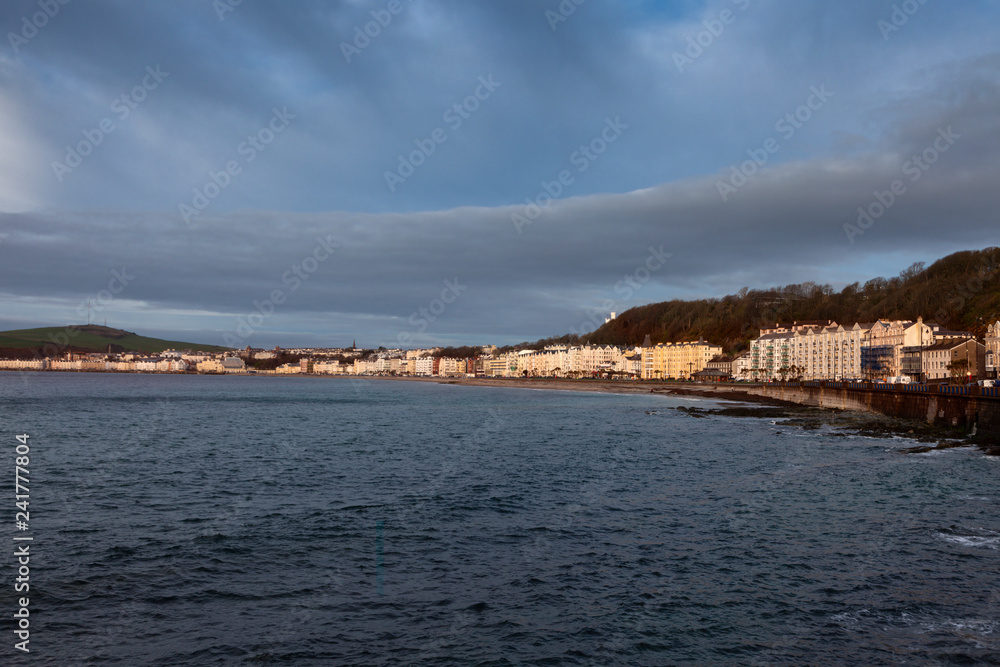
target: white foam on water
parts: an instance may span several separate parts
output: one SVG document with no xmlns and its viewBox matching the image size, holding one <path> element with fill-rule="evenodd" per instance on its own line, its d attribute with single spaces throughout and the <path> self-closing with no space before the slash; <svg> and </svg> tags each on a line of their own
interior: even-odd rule
<svg viewBox="0 0 1000 667">
<path fill-rule="evenodd" d="M 996 550 L 1000 547 L 1000 535 L 994 534 L 957 534 L 949 532 L 937 532 L 938 536 L 949 542 L 963 546 L 973 548 L 986 548 Z"/>
<path fill-rule="evenodd" d="M 1000 638 L 998 634 L 998 621 L 985 619 L 974 619 L 948 619 L 939 623 L 926 623 L 923 628 L 925 632 L 949 632 L 968 641 L 972 642 L 980 649 L 998 649 L 997 639 Z"/>
<path fill-rule="evenodd" d="M 995 537 L 991 538 L 987 537 L 967 536 L 942 535 L 943 538 L 948 541 L 970 547 L 987 547 L 995 550 L 1000 539 Z"/>
<path fill-rule="evenodd" d="M 1000 636 L 1000 621 L 993 619 L 975 618 L 938 620 L 923 614 L 914 614 L 907 612 L 889 612 L 873 611 L 867 608 L 840 613 L 831 617 L 832 621 L 850 630 L 868 632 L 875 630 L 888 630 L 892 628 L 907 629 L 918 634 L 945 632 L 950 633 L 976 643 L 981 648 L 996 648 L 997 640 Z"/>
</svg>

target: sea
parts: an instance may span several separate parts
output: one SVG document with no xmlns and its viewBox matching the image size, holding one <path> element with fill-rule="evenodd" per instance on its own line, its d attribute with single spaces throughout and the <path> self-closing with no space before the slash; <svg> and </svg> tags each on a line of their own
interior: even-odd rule
<svg viewBox="0 0 1000 667">
<path fill-rule="evenodd" d="M 692 415 L 678 407 L 718 407 L 718 401 L 647 394 L 614 394 L 355 379 L 0 372 L 0 500 L 5 554 L 0 596 L 3 665 L 963 665 L 1000 663 L 1000 462 L 971 447 L 906 454 L 910 440 L 863 437 L 828 427 L 806 430 L 775 419 Z M 30 500 L 27 528 L 16 526 L 15 475 L 27 472 Z M 18 547 L 30 546 L 29 592 L 15 592 Z M 28 598 L 29 654 L 15 647 L 22 597 Z M 17 435 L 27 434 L 28 463 L 16 474 Z"/>
</svg>

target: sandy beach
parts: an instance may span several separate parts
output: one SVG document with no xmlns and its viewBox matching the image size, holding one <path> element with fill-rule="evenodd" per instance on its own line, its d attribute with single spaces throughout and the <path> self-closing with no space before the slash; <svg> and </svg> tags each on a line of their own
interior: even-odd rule
<svg viewBox="0 0 1000 667">
<path fill-rule="evenodd" d="M 742 401 L 770 405 L 795 405 L 788 402 L 748 394 L 747 389 L 750 385 L 728 385 L 646 381 L 537 378 L 455 378 L 392 376 L 375 376 L 370 379 L 410 382 L 428 382 L 457 385 L 513 388 L 629 394 L 647 394 L 651 393 L 671 395 L 694 396 L 724 400 Z"/>
</svg>

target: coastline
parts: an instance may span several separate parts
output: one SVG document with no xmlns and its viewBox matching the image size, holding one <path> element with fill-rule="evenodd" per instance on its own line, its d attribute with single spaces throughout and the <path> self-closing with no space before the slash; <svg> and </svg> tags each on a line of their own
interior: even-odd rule
<svg viewBox="0 0 1000 667">
<path fill-rule="evenodd" d="M 364 379 L 409 382 L 425 382 L 454 385 L 566 391 L 579 391 L 622 394 L 652 394 L 683 396 L 693 396 L 712 399 L 736 401 L 773 406 L 798 406 L 793 402 L 749 394 L 744 388 L 739 386 L 690 383 L 678 383 L 651 381 L 571 379 L 553 378 L 460 378 L 393 376 L 368 376 Z"/>
<path fill-rule="evenodd" d="M 624 394 L 656 394 L 689 396 L 745 402 L 776 406 L 796 406 L 794 402 L 749 394 L 742 386 L 653 381 L 586 379 L 552 378 L 455 378 L 431 376 L 339 375 L 304 373 L 282 375 L 247 373 L 203 373 L 185 372 L 46 370 L 28 369 L 0 369 L 0 373 L 45 373 L 129 375 L 198 376 L 212 377 L 301 378 L 336 380 L 358 379 L 375 381 L 416 382 L 456 385 L 568 391 L 579 391 Z"/>
<path fill-rule="evenodd" d="M 875 438 L 906 438 L 922 444 L 902 451 L 910 453 L 922 453 L 934 449 L 945 449 L 964 446 L 976 446 L 989 456 L 1000 456 L 1000 439 L 983 434 L 970 436 L 960 430 L 929 424 L 922 420 L 896 418 L 873 412 L 815 407 L 769 397 L 750 394 L 744 386 L 653 381 L 553 378 L 460 378 L 412 376 L 359 376 L 308 374 L 274 375 L 193 373 L 156 373 L 138 372 L 144 375 L 202 375 L 212 377 L 295 377 L 322 380 L 338 380 L 359 379 L 388 382 L 417 382 L 449 385 L 619 394 L 626 395 L 649 394 L 680 397 L 684 396 L 742 403 L 747 405 L 717 408 L 677 407 L 693 418 L 710 418 L 714 416 L 786 419 L 789 426 L 810 430 L 822 425 Z M 132 374 L 136 373 L 108 371 L 112 374 Z"/>
<path fill-rule="evenodd" d="M 693 418 L 742 417 L 784 419 L 787 426 L 811 431 L 824 426 L 873 438 L 888 439 L 911 439 L 916 445 L 899 451 L 905 453 L 920 454 L 935 450 L 975 446 L 988 456 L 1000 456 L 1000 440 L 984 435 L 970 436 L 962 431 L 917 420 L 892 417 L 878 413 L 809 406 L 773 398 L 750 394 L 740 386 L 691 383 L 675 383 L 635 381 L 553 379 L 403 377 L 374 376 L 369 379 L 410 382 L 429 382 L 441 384 L 565 391 L 581 391 L 623 394 L 654 394 L 668 396 L 688 396 L 744 403 L 751 405 L 711 408 L 682 406 L 675 408 Z"/>
</svg>

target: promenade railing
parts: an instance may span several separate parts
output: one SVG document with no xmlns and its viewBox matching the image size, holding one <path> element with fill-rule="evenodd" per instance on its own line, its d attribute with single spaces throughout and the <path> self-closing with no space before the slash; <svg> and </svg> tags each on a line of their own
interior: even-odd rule
<svg viewBox="0 0 1000 667">
<path fill-rule="evenodd" d="M 931 394 L 991 398 L 1000 398 L 1000 387 L 981 387 L 974 385 L 954 385 L 943 383 L 936 384 L 918 383 L 900 383 L 894 384 L 883 382 L 853 381 L 770 381 L 763 384 L 767 386 L 844 389 L 867 391 Z"/>
</svg>

